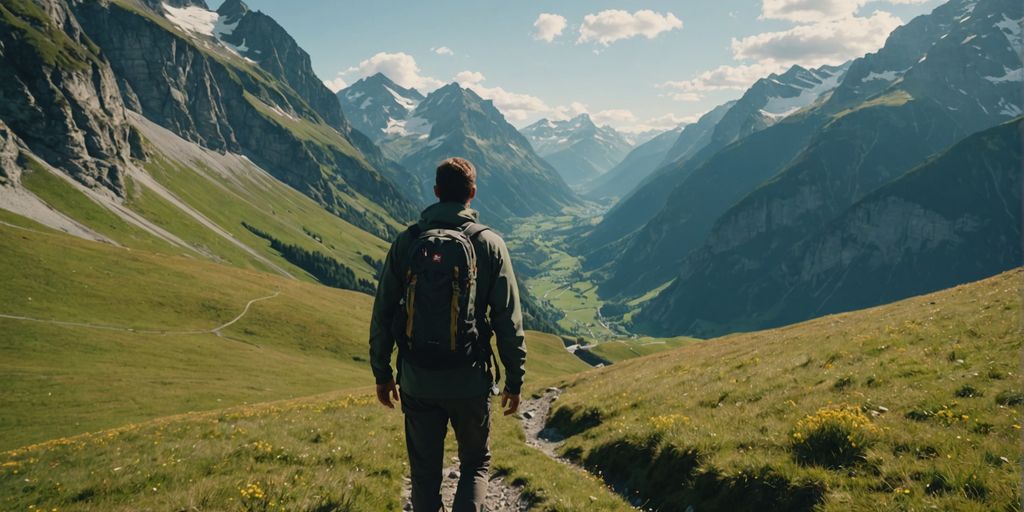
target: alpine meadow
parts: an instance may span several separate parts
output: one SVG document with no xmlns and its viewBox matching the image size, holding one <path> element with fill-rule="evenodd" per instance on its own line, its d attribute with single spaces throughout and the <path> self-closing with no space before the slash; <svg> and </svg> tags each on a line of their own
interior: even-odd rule
<svg viewBox="0 0 1024 512">
<path fill-rule="evenodd" d="M 1024 511 L 1024 330 L 1024 4 L 1019 0 L 745 0 L 734 2 L 398 2 L 243 0 L 0 0 L 0 510 L 21 511 L 652 511 Z M 426 438 L 428 415 L 444 421 Z"/>
</svg>

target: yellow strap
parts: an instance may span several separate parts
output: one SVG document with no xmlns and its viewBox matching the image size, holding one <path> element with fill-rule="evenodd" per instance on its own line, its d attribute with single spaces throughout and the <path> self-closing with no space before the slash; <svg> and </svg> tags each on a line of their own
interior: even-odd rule
<svg viewBox="0 0 1024 512">
<path fill-rule="evenodd" d="M 454 267 L 453 282 L 453 294 L 451 304 L 451 310 L 450 333 L 451 337 L 450 346 L 452 352 L 456 350 L 457 333 L 459 309 L 459 299 L 460 295 L 459 278 L 459 266 Z"/>
<path fill-rule="evenodd" d="M 412 275 L 409 286 L 408 297 L 406 303 L 406 312 L 407 316 L 406 331 L 406 336 L 411 339 L 413 334 L 413 322 L 415 310 L 414 306 L 415 292 L 415 288 L 418 276 Z"/>
</svg>

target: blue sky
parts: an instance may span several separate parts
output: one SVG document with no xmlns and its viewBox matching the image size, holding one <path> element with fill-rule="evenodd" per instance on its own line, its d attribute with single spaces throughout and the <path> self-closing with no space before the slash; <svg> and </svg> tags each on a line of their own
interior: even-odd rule
<svg viewBox="0 0 1024 512">
<path fill-rule="evenodd" d="M 381 70 L 403 85 L 428 90 L 455 79 L 493 101 L 517 127 L 543 117 L 563 117 L 587 110 L 598 122 L 629 130 L 664 128 L 692 119 L 714 106 L 737 96 L 756 78 L 796 63 L 808 66 L 839 63 L 880 47 L 886 34 L 900 24 L 939 5 L 941 0 L 784 0 L 652 1 L 639 2 L 591 0 L 568 2 L 536 1 L 412 1 L 247 0 L 249 7 L 266 12 L 282 24 L 311 55 L 315 72 L 333 87 L 353 83 L 363 75 Z"/>
</svg>

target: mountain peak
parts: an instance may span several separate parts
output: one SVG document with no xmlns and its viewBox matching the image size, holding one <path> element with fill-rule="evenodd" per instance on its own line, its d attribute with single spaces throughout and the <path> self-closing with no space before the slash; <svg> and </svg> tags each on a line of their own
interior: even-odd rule
<svg viewBox="0 0 1024 512">
<path fill-rule="evenodd" d="M 221 16 L 227 17 L 233 21 L 249 12 L 248 6 L 241 0 L 227 0 L 215 11 Z"/>
</svg>

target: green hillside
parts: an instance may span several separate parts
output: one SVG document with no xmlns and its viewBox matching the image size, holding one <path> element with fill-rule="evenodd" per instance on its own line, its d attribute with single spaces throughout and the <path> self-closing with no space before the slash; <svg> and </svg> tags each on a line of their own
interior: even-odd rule
<svg viewBox="0 0 1024 512">
<path fill-rule="evenodd" d="M 986 280 L 876 308 L 825 317 L 792 326 L 698 342 L 675 351 L 631 360 L 571 379 L 549 423 L 570 436 L 560 451 L 658 510 L 710 509 L 729 510 L 1019 510 L 1020 416 L 1024 397 L 1019 372 L 1022 271 L 1018 269 Z"/>
<path fill-rule="evenodd" d="M 367 385 L 371 380 L 366 355 L 367 328 L 372 300 L 369 296 L 185 257 L 153 253 L 77 239 L 0 210 L 0 275 L 6 285 L 0 289 L 0 330 L 0 384 L 6 391 L 0 398 L 0 449 L 182 412 L 224 408 L 233 405 L 287 398 Z M 557 337 L 531 332 L 527 338 L 531 356 L 528 369 L 532 378 L 544 378 L 588 368 L 564 350 Z"/>
</svg>

